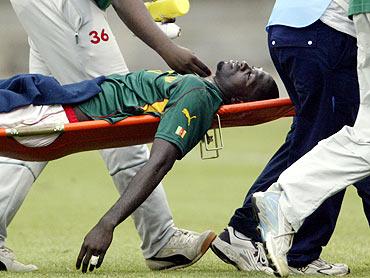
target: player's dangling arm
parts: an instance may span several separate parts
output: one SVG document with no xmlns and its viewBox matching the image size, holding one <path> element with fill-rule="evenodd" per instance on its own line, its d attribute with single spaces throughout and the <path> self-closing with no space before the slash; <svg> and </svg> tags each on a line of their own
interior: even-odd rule
<svg viewBox="0 0 370 278">
<path fill-rule="evenodd" d="M 96 268 L 100 267 L 103 261 L 106 252 L 112 242 L 114 229 L 142 204 L 153 191 L 172 167 L 175 162 L 181 155 L 180 150 L 173 144 L 162 139 L 155 139 L 152 146 L 149 160 L 134 177 L 126 189 L 116 203 L 115 203 L 86 236 L 77 259 L 76 266 L 78 270 L 82 266 L 82 272 L 86 272 L 89 266 L 89 271 L 93 271 L 95 267 L 94 263 L 89 265 L 91 257 L 95 256 L 99 257 Z"/>
<path fill-rule="evenodd" d="M 131 31 L 159 54 L 172 69 L 179 73 L 194 73 L 204 77 L 209 76 L 211 73 L 210 69 L 193 54 L 189 49 L 179 46 L 169 39 L 158 27 L 154 22 L 146 8 L 142 0 L 112 0 L 112 4 L 117 13 L 122 20 Z"/>
</svg>

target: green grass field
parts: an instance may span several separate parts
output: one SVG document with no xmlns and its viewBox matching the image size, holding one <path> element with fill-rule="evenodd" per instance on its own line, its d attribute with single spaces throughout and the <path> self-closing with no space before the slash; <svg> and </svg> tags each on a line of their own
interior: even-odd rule
<svg viewBox="0 0 370 278">
<path fill-rule="evenodd" d="M 105 210 L 111 206 L 118 196 L 97 151 L 72 156 L 51 162 L 32 189 L 21 209 L 10 226 L 8 244 L 16 253 L 20 261 L 36 264 L 41 269 L 33 274 L 24 274 L 28 276 L 57 277 L 76 277 L 82 275 L 73 268 L 83 237 L 102 215 Z M 201 161 L 199 154 L 199 147 L 195 148 L 183 161 L 178 162 L 174 169 L 165 179 L 164 183 L 177 226 L 198 231 L 209 229 L 220 232 L 227 223 L 235 208 L 241 204 L 247 190 L 270 157 L 284 139 L 290 120 L 286 119 L 255 127 L 227 129 L 224 132 L 225 147 L 219 159 L 208 161 Z M 140 242 L 131 220 L 127 220 L 116 230 L 114 240 L 101 268 L 88 276 L 162 277 L 266 277 L 262 274 L 237 272 L 232 266 L 223 263 L 210 251 L 196 264 L 184 270 L 161 272 L 151 272 L 146 267 L 139 248 Z M 347 193 L 336 231 L 328 246 L 323 253 L 323 258 L 333 261 L 346 263 L 350 265 L 352 272 L 350 277 L 370 277 L 370 249 L 369 228 L 364 216 L 360 200 L 352 186 Z M 12 277 L 25 276 L 21 274 L 11 274 Z"/>
</svg>

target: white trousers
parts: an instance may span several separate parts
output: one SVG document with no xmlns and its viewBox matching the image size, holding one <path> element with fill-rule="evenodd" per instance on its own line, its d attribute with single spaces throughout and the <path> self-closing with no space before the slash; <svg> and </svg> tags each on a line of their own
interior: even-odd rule
<svg viewBox="0 0 370 278">
<path fill-rule="evenodd" d="M 97 76 L 115 73 L 127 74 L 128 70 L 115 38 L 106 20 L 106 14 L 102 11 L 90 0 L 11 0 L 12 5 L 18 17 L 29 37 L 30 47 L 30 72 L 54 76 L 62 83 L 70 83 L 92 78 Z M 32 184 L 46 166 L 47 162 L 27 162 L 4 158 L 0 158 L 0 244 L 4 242 L 7 235 L 6 229 L 12 219 L 22 203 Z M 172 216 L 161 183 L 149 197 L 132 215 L 136 226 L 143 243 L 141 247 L 145 258 L 155 255 L 168 241 L 174 232 Z M 102 150 L 101 154 L 120 194 L 122 194 L 132 178 L 148 159 L 148 149 L 144 144 L 130 147 L 115 149 Z"/>
<path fill-rule="evenodd" d="M 0 128 L 11 128 L 34 127 L 42 126 L 50 124 L 64 124 L 69 123 L 69 121 L 62 105 L 47 105 L 39 106 L 30 105 L 21 107 L 10 112 L 6 113 L 0 113 Z M 58 133 L 54 134 L 31 136 L 24 136 L 14 137 L 15 140 L 24 145 L 30 147 L 41 147 L 49 145 L 55 141 L 59 135 Z"/>
<path fill-rule="evenodd" d="M 356 30 L 358 50 L 358 63 L 357 67 L 358 73 L 360 92 L 360 106 L 357 118 L 354 127 L 345 126 L 342 130 L 330 137 L 322 141 L 314 148 L 286 170 L 282 173 L 277 182 L 270 187 L 268 191 L 276 191 L 281 192 L 280 205 L 285 216 L 292 225 L 295 231 L 299 229 L 305 218 L 315 211 L 325 200 L 350 185 L 370 175 L 370 14 L 360 14 L 353 17 Z"/>
</svg>

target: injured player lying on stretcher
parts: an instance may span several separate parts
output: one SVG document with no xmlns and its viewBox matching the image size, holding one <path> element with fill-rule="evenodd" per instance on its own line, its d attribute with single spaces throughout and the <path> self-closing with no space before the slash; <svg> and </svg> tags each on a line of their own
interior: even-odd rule
<svg viewBox="0 0 370 278">
<path fill-rule="evenodd" d="M 221 91 L 213 77 L 206 79 L 191 75 L 180 75 L 174 72 L 146 71 L 133 72 L 127 75 L 113 75 L 70 85 L 62 86 L 53 78 L 39 75 L 19 75 L 7 80 L 0 81 L 0 128 L 12 128 L 33 127 L 33 129 L 51 124 L 64 124 L 74 122 L 90 120 L 106 120 L 112 124 L 129 116 L 144 114 L 150 114 L 161 117 L 165 124 L 161 123 L 155 136 L 166 140 L 172 137 L 170 142 L 177 144 L 184 154 L 183 146 L 188 145 L 187 138 L 196 140 L 199 136 L 188 135 L 180 140 L 177 133 L 188 132 L 188 126 L 192 128 L 191 132 L 202 133 L 209 128 L 214 114 L 221 104 L 226 104 L 275 98 L 278 97 L 277 88 L 271 77 L 265 72 L 256 68 L 250 68 L 247 63 L 229 62 L 220 62 L 218 66 L 221 70 L 222 65 L 228 65 L 229 71 L 226 75 L 221 73 Z M 50 144 L 58 137 L 58 133 L 54 134 L 24 137 L 13 137 L 22 144 L 29 147 L 42 147 Z M 196 116 L 201 126 L 189 126 L 193 118 L 189 118 L 189 124 L 184 123 L 199 107 L 202 115 Z M 222 88 L 222 80 L 227 80 L 226 86 L 233 86 L 229 91 Z M 248 91 L 244 94 L 243 86 L 247 87 Z"/>
<path fill-rule="evenodd" d="M 132 180 L 126 191 L 86 237 L 75 265 L 85 273 L 90 263 L 90 270 L 100 266 L 112 239 L 114 228 L 128 217 L 149 195 L 172 167 L 176 159 L 181 159 L 200 141 L 211 126 L 214 116 L 221 104 L 230 104 L 275 98 L 279 96 L 277 85 L 271 76 L 261 69 L 249 66 L 246 62 L 218 62 L 216 74 L 208 78 L 201 78 L 193 74 L 181 75 L 174 72 L 146 71 L 133 72 L 126 75 L 113 75 L 79 83 L 62 86 L 54 78 L 37 75 L 22 75 L 6 80 L 0 81 L 0 127 L 4 128 L 45 124 L 59 122 L 63 123 L 92 120 L 104 120 L 114 123 L 132 115 L 151 114 L 161 118 L 152 147 L 149 160 Z M 58 134 L 17 138 L 21 143 L 30 146 L 44 146 L 54 141 Z M 95 263 L 90 262 L 91 256 L 101 256 Z"/>
</svg>

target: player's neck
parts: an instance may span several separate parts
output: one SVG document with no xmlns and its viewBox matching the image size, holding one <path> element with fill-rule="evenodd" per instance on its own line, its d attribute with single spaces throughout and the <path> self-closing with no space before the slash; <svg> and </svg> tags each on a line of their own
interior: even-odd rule
<svg viewBox="0 0 370 278">
<path fill-rule="evenodd" d="M 216 76 L 210 76 L 212 77 L 207 77 L 206 79 L 217 87 L 221 94 L 221 98 L 223 99 L 224 104 L 228 104 L 230 103 L 230 99 L 228 95 L 222 87 L 217 81 L 215 77 Z"/>
</svg>

